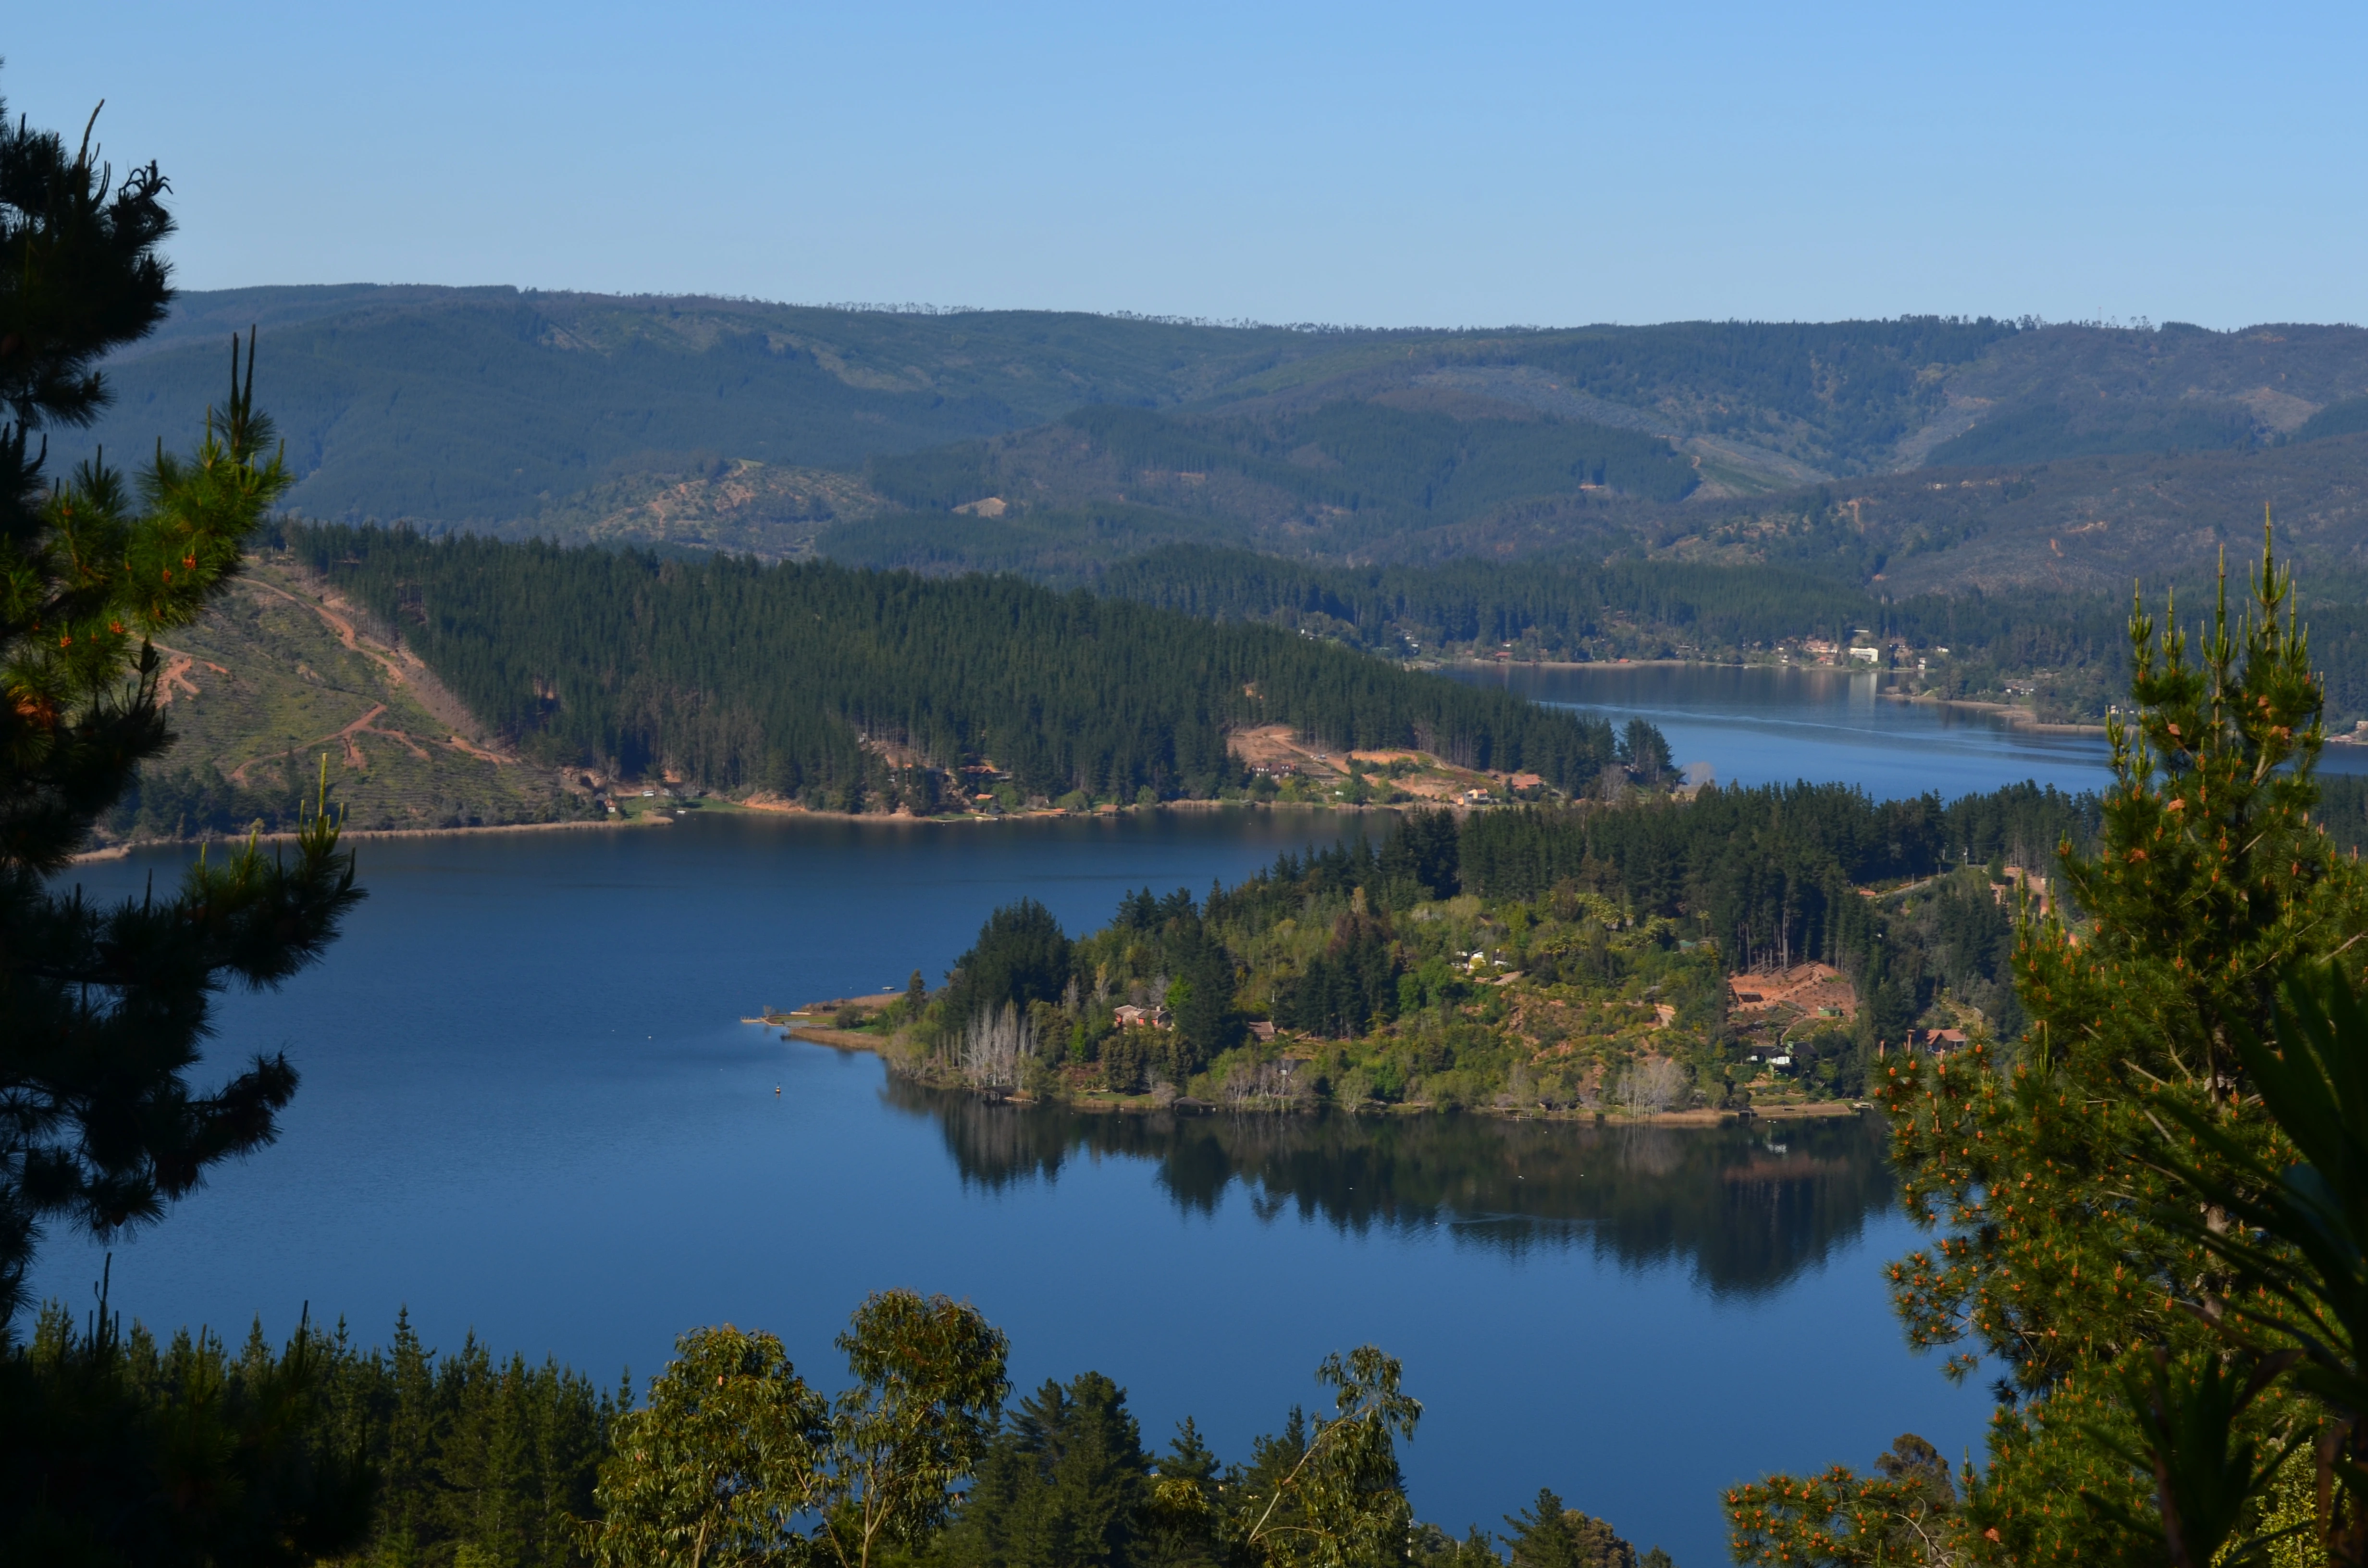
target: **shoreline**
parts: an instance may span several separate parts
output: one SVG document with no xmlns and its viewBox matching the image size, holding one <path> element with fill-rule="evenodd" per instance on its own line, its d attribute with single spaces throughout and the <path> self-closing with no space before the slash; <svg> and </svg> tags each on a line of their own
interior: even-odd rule
<svg viewBox="0 0 2368 1568">
<path fill-rule="evenodd" d="M 987 813 L 963 812 L 918 816 L 902 808 L 888 812 L 838 812 L 768 800 L 735 801 L 715 797 L 703 808 L 725 815 L 742 813 L 837 823 L 944 826 L 1055 819 L 1096 820 L 1147 812 L 1201 812 L 1231 809 L 1345 813 L 1394 812 L 1444 808 L 1461 815 L 1471 808 L 1463 803 L 1419 798 L 1400 801 L 1361 803 L 1243 800 L 1179 799 L 1144 804 L 1104 805 L 1084 812 L 1048 807 Z M 1430 667 L 1502 670 L 1512 667 L 1560 671 L 1663 668 L 1779 669 L 1854 676 L 1892 672 L 1850 670 L 1840 666 L 1760 664 L 1689 659 L 1616 660 L 1494 660 L 1465 658 L 1440 661 Z M 341 836 L 351 840 L 413 838 L 570 829 L 614 829 L 675 824 L 678 814 L 655 811 L 602 819 L 443 827 L 348 829 Z M 1876 694 L 1887 700 L 1954 708 L 1994 716 L 2009 727 L 2036 733 L 2104 737 L 2110 733 L 2102 723 L 2044 722 L 2017 704 L 1887 690 Z M 69 865 L 126 858 L 134 850 L 243 841 L 226 835 L 218 838 L 145 839 L 106 845 L 75 854 Z M 256 842 L 290 842 L 297 835 L 285 831 L 258 835 Z M 2329 736 L 2328 744 L 2368 745 L 2368 741 Z"/>
<path fill-rule="evenodd" d="M 1998 714 L 2008 726 L 2041 733 L 2092 735 L 2101 738 L 2110 734 L 2106 725 L 2100 723 L 2044 722 L 2036 718 L 2030 710 L 2018 705 L 1964 699 L 1949 699 L 1923 693 L 1914 694 L 1886 692 L 1879 694 L 1887 699 L 1964 709 Z"/>
<path fill-rule="evenodd" d="M 1441 662 L 1443 665 L 1477 669 L 1525 668 L 1561 671 L 1611 670 L 1652 668 L 1763 669 L 1887 676 L 1897 672 L 1876 669 L 1855 670 L 1838 665 L 1752 663 L 1684 659 L 1595 661 L 1463 659 Z M 2103 723 L 2047 722 L 2038 719 L 2030 709 L 2010 703 L 1887 690 L 1877 693 L 1883 699 L 1957 708 L 1997 715 L 2008 726 L 2037 733 L 2107 736 L 2109 731 Z"/>
<path fill-rule="evenodd" d="M 674 824 L 673 818 L 651 812 L 639 815 L 606 820 L 483 824 L 475 826 L 386 829 L 342 829 L 339 841 L 368 839 L 373 840 L 565 830 L 613 830 Z M 246 839 L 226 836 L 218 838 L 145 839 L 111 845 L 78 853 L 69 860 L 74 864 L 125 858 L 136 850 L 214 845 L 239 845 Z M 294 832 L 279 831 L 255 835 L 256 843 L 293 842 L 299 835 Z"/>
<path fill-rule="evenodd" d="M 1863 1113 L 1855 1103 L 1836 1101 L 1775 1104 L 1741 1110 L 1702 1108 L 1614 1118 L 1607 1111 L 1577 1108 L 1565 1111 L 1472 1106 L 1447 1112 L 1428 1102 L 1367 1108 L 1320 1105 L 1303 1111 L 1262 1107 L 1236 1111 L 1245 1115 L 1303 1116 L 1323 1108 L 1351 1116 L 1410 1116 L 1467 1114 L 1525 1121 L 1556 1122 L 1586 1126 L 1720 1127 L 1763 1121 L 1853 1119 Z M 1014 1096 L 998 1096 L 1010 1104 L 1054 1106 L 1082 1114 L 1153 1113 L 1165 1110 L 1173 1114 L 1207 1115 L 1231 1108 L 1182 1098 L 1162 1107 L 1147 1096 L 1105 1096 L 1046 1101 Z M 875 1054 L 893 1074 L 881 1036 L 814 1024 L 791 1023 L 783 1031 L 783 1038 L 837 1051 Z M 741 1019 L 745 1022 L 780 1027 L 768 1019 Z"/>
<path fill-rule="evenodd" d="M 919 816 L 905 812 L 843 812 L 798 807 L 756 806 L 731 801 L 705 808 L 718 815 L 746 814 L 855 824 L 946 827 L 1008 822 L 1056 820 L 1103 820 L 1134 812 L 1231 809 L 1345 813 L 1429 809 L 1443 803 L 1420 801 L 1354 805 L 1305 801 L 1269 801 L 1178 799 L 1146 806 L 1132 804 L 1107 811 L 1075 812 L 1051 808 L 993 814 L 962 813 Z M 438 837 L 569 829 L 612 830 L 676 825 L 680 818 L 657 812 L 602 820 L 487 824 L 450 827 L 344 830 L 344 840 Z M 77 853 L 69 864 L 120 859 L 140 849 L 245 844 L 245 838 L 227 836 L 206 838 L 145 839 L 108 845 Z M 295 832 L 280 831 L 256 835 L 258 843 L 293 841 Z"/>
</svg>

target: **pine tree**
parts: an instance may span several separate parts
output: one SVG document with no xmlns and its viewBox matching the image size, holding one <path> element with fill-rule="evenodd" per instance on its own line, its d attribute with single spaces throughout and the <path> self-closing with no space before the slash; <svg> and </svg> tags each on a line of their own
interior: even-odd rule
<svg viewBox="0 0 2368 1568">
<path fill-rule="evenodd" d="M 2018 1050 L 1983 1040 L 1957 1058 L 1893 1057 L 1880 1083 L 1907 1205 L 1940 1238 L 1891 1268 L 1895 1300 L 1914 1344 L 1957 1348 L 1949 1369 L 1962 1377 L 1985 1360 L 2002 1369 L 1987 1471 L 1969 1478 L 1960 1548 L 2026 1563 L 2159 1554 L 2126 1524 L 2145 1511 L 2154 1484 L 2127 1462 L 2134 1437 L 2127 1381 L 2155 1361 L 2215 1346 L 2214 1330 L 2178 1303 L 2212 1295 L 2219 1266 L 2150 1148 L 2157 1123 L 2203 1117 L 2235 1151 L 2283 1166 L 2282 1138 L 2250 1090 L 2239 1051 L 2270 1032 L 2281 978 L 2333 955 L 2355 976 L 2368 921 L 2368 885 L 2312 820 L 2322 699 L 2291 591 L 2266 542 L 2248 607 L 2232 623 L 2225 582 L 2202 645 L 2134 611 L 2132 709 L 2110 726 L 2116 781 L 2105 797 L 2096 853 L 2060 852 L 2066 908 L 2028 909 L 2014 959 L 2019 998 L 2031 1021 Z M 1854 1561 L 1870 1546 L 1862 1488 L 1887 1485 L 1838 1470 L 1816 1483 L 1776 1477 L 1730 1502 L 1742 1562 Z M 2277 1415 L 2274 1399 L 2253 1408 L 2256 1424 Z"/>
<path fill-rule="evenodd" d="M 102 907 L 48 884 L 89 841 L 94 825 L 171 739 L 158 703 L 155 634 L 193 620 L 238 570 L 245 544 L 290 479 L 252 399 L 253 343 L 241 381 L 233 341 L 232 390 L 190 460 L 156 453 L 134 495 L 120 474 L 95 459 L 61 481 L 47 472 L 47 430 L 86 424 L 107 400 L 100 358 L 154 329 L 171 298 L 159 245 L 173 228 L 154 164 L 115 180 L 87 141 L 71 153 L 62 137 L 0 118 L 0 1334 L 22 1304 L 27 1271 L 45 1222 L 59 1221 L 99 1236 L 156 1219 L 221 1159 L 268 1144 L 298 1080 L 283 1055 L 261 1056 L 211 1090 L 192 1084 L 218 987 L 276 985 L 320 955 L 359 894 L 333 820 L 317 814 L 288 858 L 248 849 L 191 870 L 176 895 Z"/>
<path fill-rule="evenodd" d="M 962 1513 L 938 1548 L 942 1561 L 970 1568 L 1085 1568 L 1129 1562 L 1149 1490 L 1138 1426 L 1124 1405 L 1124 1392 L 1100 1373 L 1087 1372 L 1065 1386 L 1051 1380 L 1023 1401 L 981 1463 Z"/>
<path fill-rule="evenodd" d="M 1506 1517 L 1508 1531 L 1506 1537 L 1514 1568 L 1593 1568 L 1581 1546 L 1570 1512 L 1565 1508 L 1562 1499 L 1549 1488 L 1542 1488 L 1531 1507 Z"/>
<path fill-rule="evenodd" d="M 1505 1517 L 1510 1530 L 1504 1537 L 1513 1568 L 1637 1568 L 1639 1558 L 1633 1546 L 1604 1521 L 1565 1506 L 1561 1498 L 1550 1489 L 1542 1487 L 1531 1508 Z M 1656 1548 L 1665 1568 L 1669 1560 Z"/>
<path fill-rule="evenodd" d="M 1140 1522 L 1133 1554 L 1139 1568 L 1217 1568 L 1228 1556 L 1222 1538 L 1220 1507 L 1224 1481 L 1239 1479 L 1224 1471 L 1189 1416 L 1180 1423 L 1166 1454 L 1160 1458 Z"/>
</svg>

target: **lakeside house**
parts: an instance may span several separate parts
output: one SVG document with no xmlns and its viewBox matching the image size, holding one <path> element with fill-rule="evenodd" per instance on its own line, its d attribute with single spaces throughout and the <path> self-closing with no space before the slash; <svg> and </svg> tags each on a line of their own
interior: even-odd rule
<svg viewBox="0 0 2368 1568">
<path fill-rule="evenodd" d="M 1113 1012 L 1113 1021 L 1119 1028 L 1146 1028 L 1167 1029 L 1172 1028 L 1172 1016 L 1165 1006 L 1148 1008 L 1132 1004 L 1120 1006 Z"/>
<path fill-rule="evenodd" d="M 1967 1034 L 1960 1028 L 1928 1029 L 1916 1027 L 1909 1029 L 1903 1044 L 1903 1050 L 1936 1057 L 1945 1057 L 1964 1049 L 1967 1042 Z M 1876 1054 L 1879 1059 L 1887 1055 L 1888 1041 L 1878 1040 Z"/>
</svg>

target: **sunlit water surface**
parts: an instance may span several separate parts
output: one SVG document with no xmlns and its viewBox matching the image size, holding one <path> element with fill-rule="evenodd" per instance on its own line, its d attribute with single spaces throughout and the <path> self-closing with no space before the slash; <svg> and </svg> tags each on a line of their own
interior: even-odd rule
<svg viewBox="0 0 2368 1568">
<path fill-rule="evenodd" d="M 603 1380 L 655 1370 L 677 1331 L 726 1320 L 773 1330 L 825 1385 L 840 1373 L 829 1340 L 864 1292 L 894 1284 L 971 1298 L 1011 1334 L 1020 1383 L 1099 1368 L 1123 1384 L 1155 1444 L 1189 1413 L 1229 1456 L 1317 1392 L 1309 1373 L 1325 1352 L 1371 1340 L 1399 1355 L 1428 1413 L 1406 1460 L 1418 1513 L 1452 1528 L 1496 1523 L 1545 1484 L 1693 1568 L 1723 1558 L 1718 1489 L 1771 1468 L 1866 1461 L 1905 1430 L 1957 1453 L 1978 1442 L 1984 1400 L 1905 1350 L 1877 1270 L 1910 1244 L 1873 1129 L 1861 1125 L 1644 1133 L 1495 1121 L 1095 1117 L 988 1106 L 888 1081 L 877 1060 L 800 1045 L 737 1019 L 760 1008 L 939 976 L 997 903 L 1035 895 L 1076 932 L 1099 925 L 1131 887 L 1208 889 L 1360 819 L 1231 810 L 1108 820 L 879 825 L 694 814 L 677 826 L 362 842 L 368 899 L 326 961 L 272 996 L 226 998 L 216 1062 L 284 1047 L 305 1077 L 277 1146 L 229 1169 L 114 1257 L 115 1302 L 146 1323 L 288 1331 L 302 1306 L 382 1340 L 401 1305 L 435 1346 L 475 1331 L 499 1349 L 560 1357 Z M 37 1276 L 43 1292 L 85 1303 L 100 1255 L 61 1240 Z M 126 892 L 187 858 L 176 850 L 79 869 L 93 892 Z"/>
<path fill-rule="evenodd" d="M 1543 703 L 1598 712 L 1619 724 L 1641 715 L 1663 730 L 1678 765 L 1704 765 L 1720 783 L 1759 784 L 1834 780 L 1860 785 L 1878 800 L 1936 792 L 1945 799 L 2032 779 L 2073 791 L 2101 789 L 2109 779 L 2108 745 L 2101 733 L 2064 733 L 2009 723 L 1995 711 L 1955 705 L 1907 701 L 1884 693 L 1885 677 L 1873 671 L 1660 665 L 1508 665 L 1458 666 L 1447 672 L 1474 684 L 1497 685 Z M 2368 748 L 2336 746 L 2327 749 L 2320 767 L 2328 773 L 2368 773 Z"/>
</svg>

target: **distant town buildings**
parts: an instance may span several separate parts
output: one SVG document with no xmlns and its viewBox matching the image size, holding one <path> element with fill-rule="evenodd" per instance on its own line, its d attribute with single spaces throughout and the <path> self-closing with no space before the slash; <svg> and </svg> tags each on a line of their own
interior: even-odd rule
<svg viewBox="0 0 2368 1568">
<path fill-rule="evenodd" d="M 1910 639 L 1897 635 L 1880 637 L 1863 630 L 1852 632 L 1847 641 L 1835 641 L 1816 637 L 1784 641 L 1778 645 L 1779 658 L 1789 662 L 1796 649 L 1802 661 L 1826 665 L 1866 665 L 1881 668 L 1928 668 L 1931 658 L 1945 658 L 1950 651 L 1943 646 L 1919 650 Z"/>
</svg>

